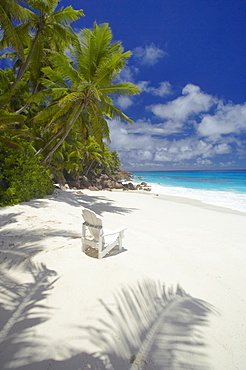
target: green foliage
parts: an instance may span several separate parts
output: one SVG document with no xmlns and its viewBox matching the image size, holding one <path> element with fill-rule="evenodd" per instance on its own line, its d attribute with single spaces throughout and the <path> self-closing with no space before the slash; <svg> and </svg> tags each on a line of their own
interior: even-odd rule
<svg viewBox="0 0 246 370">
<path fill-rule="evenodd" d="M 28 201 L 34 198 L 40 198 L 53 192 L 54 188 L 46 168 L 38 163 L 38 158 L 31 155 L 27 152 L 23 152 L 18 149 L 8 147 L 0 143 L 0 206 L 13 205 L 23 201 Z"/>
<path fill-rule="evenodd" d="M 0 69 L 0 205 L 14 204 L 47 194 L 51 188 L 50 180 L 44 167 L 40 166 L 40 161 L 48 167 L 52 177 L 57 182 L 64 182 L 67 176 L 77 180 L 81 175 L 94 176 L 103 173 L 111 174 L 119 168 L 120 164 L 116 151 L 112 153 L 104 143 L 105 139 L 111 139 L 107 120 L 115 118 L 131 123 L 131 119 L 118 108 L 114 106 L 114 98 L 121 96 L 132 96 L 140 93 L 140 89 L 128 82 L 119 82 L 118 75 L 127 63 L 132 52 L 123 50 L 121 42 L 114 42 L 111 29 L 107 23 L 98 25 L 95 23 L 92 29 L 82 29 L 79 33 L 75 33 L 71 26 L 72 22 L 84 15 L 83 10 L 74 10 L 72 6 L 60 7 L 58 0 L 0 0 L 0 60 L 7 58 L 11 63 L 11 68 Z"/>
<path fill-rule="evenodd" d="M 106 147 L 109 154 L 107 158 L 106 156 L 107 161 L 106 161 L 108 172 L 109 174 L 113 174 L 114 172 L 118 170 L 121 164 L 120 159 L 119 161 L 118 153 L 116 151 L 112 151 L 112 152 Z"/>
<path fill-rule="evenodd" d="M 117 83 L 118 74 L 125 66 L 131 54 L 130 52 L 124 52 L 120 42 L 113 42 L 111 29 L 108 24 L 94 25 L 94 30 L 84 29 L 79 33 L 77 41 L 74 45 L 73 52 L 73 64 L 69 57 L 59 52 L 53 52 L 50 56 L 50 61 L 53 65 L 42 68 L 44 75 L 41 81 L 46 88 L 42 93 L 44 98 L 52 102 L 48 106 L 37 115 L 34 120 L 38 124 L 42 124 L 45 132 L 49 132 L 50 142 L 49 148 L 46 144 L 38 151 L 44 154 L 44 160 L 48 162 L 55 152 L 67 138 L 71 131 L 72 133 L 77 125 L 82 125 L 82 132 L 86 128 L 90 135 L 94 136 L 100 146 L 104 138 L 109 140 L 110 134 L 107 119 L 118 118 L 128 122 L 132 123 L 131 119 L 124 114 L 120 109 L 114 106 L 113 97 L 133 95 L 139 94 L 141 90 L 131 83 L 127 82 Z M 57 136 L 58 131 L 61 133 Z"/>
</svg>

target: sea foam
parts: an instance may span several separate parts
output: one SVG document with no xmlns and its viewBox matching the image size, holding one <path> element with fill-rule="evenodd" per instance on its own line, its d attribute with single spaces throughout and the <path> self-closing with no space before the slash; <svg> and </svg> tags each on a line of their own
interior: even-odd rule
<svg viewBox="0 0 246 370">
<path fill-rule="evenodd" d="M 242 212 L 246 212 L 246 193 L 242 193 L 230 191 L 209 190 L 199 189 L 194 189 L 182 187 L 178 187 L 164 186 L 154 183 L 147 183 L 151 188 L 151 193 L 181 197 L 198 200 L 204 203 L 217 206 L 223 207 Z M 139 183 L 138 180 L 135 184 Z"/>
</svg>

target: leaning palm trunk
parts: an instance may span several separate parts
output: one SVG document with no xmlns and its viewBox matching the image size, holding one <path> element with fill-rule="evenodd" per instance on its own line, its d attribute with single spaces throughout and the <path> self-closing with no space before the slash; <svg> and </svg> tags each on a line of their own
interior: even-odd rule
<svg viewBox="0 0 246 370">
<path fill-rule="evenodd" d="M 92 160 L 89 165 L 86 171 L 85 176 L 89 176 L 88 175 L 91 170 L 94 164 L 95 167 L 96 160 Z"/>
<path fill-rule="evenodd" d="M 46 143 L 46 144 L 35 153 L 35 157 L 36 156 L 42 153 L 52 142 L 53 141 L 62 133 L 63 129 L 59 131 Z"/>
<path fill-rule="evenodd" d="M 34 52 L 34 51 L 39 39 L 39 35 L 41 34 L 42 30 L 43 29 L 39 29 L 36 34 L 31 47 L 28 55 L 25 62 L 23 64 L 20 68 L 17 76 L 15 80 L 12 85 L 11 84 L 10 90 L 14 90 L 17 85 L 21 80 L 25 73 L 28 67 Z"/>
<path fill-rule="evenodd" d="M 85 107 L 85 102 L 83 102 L 74 116 L 69 125 L 60 139 L 52 149 L 48 152 L 44 158 L 44 162 L 46 162 L 60 146 L 64 141 L 65 140 L 72 129 L 76 121 L 82 112 Z"/>
</svg>

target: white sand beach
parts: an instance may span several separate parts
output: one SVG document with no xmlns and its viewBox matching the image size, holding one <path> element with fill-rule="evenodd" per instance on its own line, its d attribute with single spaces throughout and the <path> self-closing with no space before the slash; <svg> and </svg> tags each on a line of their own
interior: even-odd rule
<svg viewBox="0 0 246 370">
<path fill-rule="evenodd" d="M 207 205 L 186 199 L 131 191 L 65 191 L 56 189 L 52 196 L 0 209 L 1 234 L 0 239 L 1 284 L 0 291 L 0 369 L 36 370 L 47 369 L 75 370 L 82 369 L 158 369 L 191 369 L 242 370 L 246 368 L 246 214 Z M 83 207 L 91 209 L 102 216 L 105 227 L 112 229 L 122 226 L 126 227 L 122 253 L 115 250 L 101 260 L 89 252 L 81 253 L 81 212 Z"/>
</svg>

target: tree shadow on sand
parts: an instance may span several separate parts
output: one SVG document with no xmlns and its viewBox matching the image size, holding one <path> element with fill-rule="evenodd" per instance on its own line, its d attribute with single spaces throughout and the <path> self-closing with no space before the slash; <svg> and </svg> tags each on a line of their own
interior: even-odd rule
<svg viewBox="0 0 246 370">
<path fill-rule="evenodd" d="M 70 230 L 56 229 L 48 226 L 48 220 L 45 228 L 40 225 L 40 226 L 33 229 L 22 228 L 17 226 L 8 230 L 3 228 L 1 233 L 2 239 L 0 242 L 0 261 L 1 267 L 8 270 L 16 267 L 20 268 L 24 271 L 32 267 L 32 257 L 44 250 L 44 240 L 49 237 L 51 246 L 50 250 L 65 247 L 71 239 L 80 239 L 80 229 L 77 233 Z M 57 246 L 51 243 L 52 237 L 56 238 L 56 242 Z"/>
<path fill-rule="evenodd" d="M 0 264 L 2 268 L 11 269 L 14 267 L 22 268 L 22 270 L 27 270 L 32 264 L 32 257 L 45 250 L 50 251 L 54 249 L 63 248 L 72 244 L 73 239 L 81 239 L 81 227 L 78 221 L 77 231 L 73 223 L 76 218 L 73 214 L 66 228 L 65 229 L 61 219 L 57 218 L 55 211 L 49 215 L 49 213 L 42 210 L 39 212 L 35 212 L 30 214 L 21 208 L 21 206 L 25 204 L 32 208 L 38 201 L 40 208 L 46 205 L 40 200 L 34 200 L 27 203 L 22 203 L 19 208 L 12 208 L 8 207 L 1 212 L 0 221 L 1 234 L 0 241 Z"/>
<path fill-rule="evenodd" d="M 55 310 L 44 305 L 44 300 L 53 288 L 57 280 L 56 272 L 49 270 L 42 264 L 31 270 L 33 281 L 25 284 L 19 284 L 7 275 L 1 275 L 0 304 L 0 359 L 1 369 L 30 370 L 41 370 L 45 369 L 60 370 L 79 370 L 83 369 L 106 370 L 154 370 L 168 369 L 173 370 L 189 369 L 206 370 L 210 369 L 206 355 L 207 342 L 202 329 L 209 324 L 209 315 L 216 313 L 212 306 L 202 300 L 191 297 L 178 286 L 175 292 L 171 289 L 167 291 L 161 284 L 150 281 L 141 282 L 136 286 L 122 288 L 114 296 L 114 303 L 109 305 L 101 301 L 105 311 L 104 319 L 98 318 L 94 326 L 79 327 L 81 338 L 88 340 L 92 346 L 96 345 L 99 349 L 96 353 L 75 352 L 68 343 L 62 348 L 53 348 L 54 358 L 50 358 L 47 348 L 47 338 L 35 335 L 35 327 L 49 319 Z M 59 361 L 56 356 L 66 358 Z"/>
<path fill-rule="evenodd" d="M 32 264 L 30 269 L 32 281 L 24 284 L 17 283 L 15 279 L 11 277 L 7 272 L 1 273 L 0 278 L 0 356 L 1 369 L 16 367 L 16 365 L 25 361 L 26 354 L 31 353 L 31 349 L 34 349 L 38 343 L 42 342 L 42 338 L 36 338 L 34 329 L 36 325 L 48 320 L 47 309 L 42 302 L 49 293 L 57 279 L 54 271 L 48 269 L 43 265 L 36 265 Z"/>
<path fill-rule="evenodd" d="M 95 344 L 101 348 L 101 352 L 96 353 L 92 356 L 102 359 L 107 369 L 152 370 L 167 369 L 171 370 L 192 369 L 206 370 L 210 369 L 206 355 L 207 341 L 203 333 L 203 328 L 209 324 L 209 315 L 216 312 L 212 306 L 204 301 L 192 297 L 178 286 L 175 293 L 171 288 L 168 292 L 159 284 L 150 281 L 139 284 L 136 288 L 128 287 L 123 288 L 115 297 L 116 304 L 113 308 L 101 301 L 107 313 L 107 319 L 99 319 L 96 326 L 83 328 L 87 333 L 87 337 Z"/>
<path fill-rule="evenodd" d="M 16 213 L 18 212 L 14 213 L 13 212 L 11 213 L 1 215 L 0 224 L 1 229 L 3 226 L 4 228 L 4 226 L 9 224 L 19 222 L 17 221 L 17 217 L 20 213 L 21 212 Z"/>
<path fill-rule="evenodd" d="M 81 191 L 67 191 L 59 189 L 55 189 L 54 193 L 46 198 L 48 198 L 54 201 L 66 203 L 72 206 L 85 208 L 89 208 L 98 214 L 109 213 L 122 214 L 134 212 L 135 208 L 123 207 L 116 206 L 114 200 L 110 200 L 102 195 L 89 195 L 85 194 Z M 35 199 L 27 203 L 21 203 L 36 208 L 41 208 L 46 206 L 42 199 Z"/>
<path fill-rule="evenodd" d="M 64 348 L 52 348 L 52 351 L 59 356 L 68 358 L 60 361 L 49 357 L 49 350 L 46 336 L 36 336 L 36 327 L 45 322 L 55 313 L 53 308 L 47 307 L 44 303 L 58 279 L 55 271 L 47 269 L 45 265 L 34 265 L 33 263 L 29 265 L 29 272 L 32 278 L 31 282 L 20 284 L 16 280 L 6 273 L 0 273 L 0 366 L 1 370 L 9 369 L 22 370 L 41 370 L 45 369 L 60 370 L 79 370 L 83 368 L 98 370 L 106 370 L 102 361 L 87 353 L 80 353 L 76 352 L 70 348 L 69 344 Z"/>
</svg>

